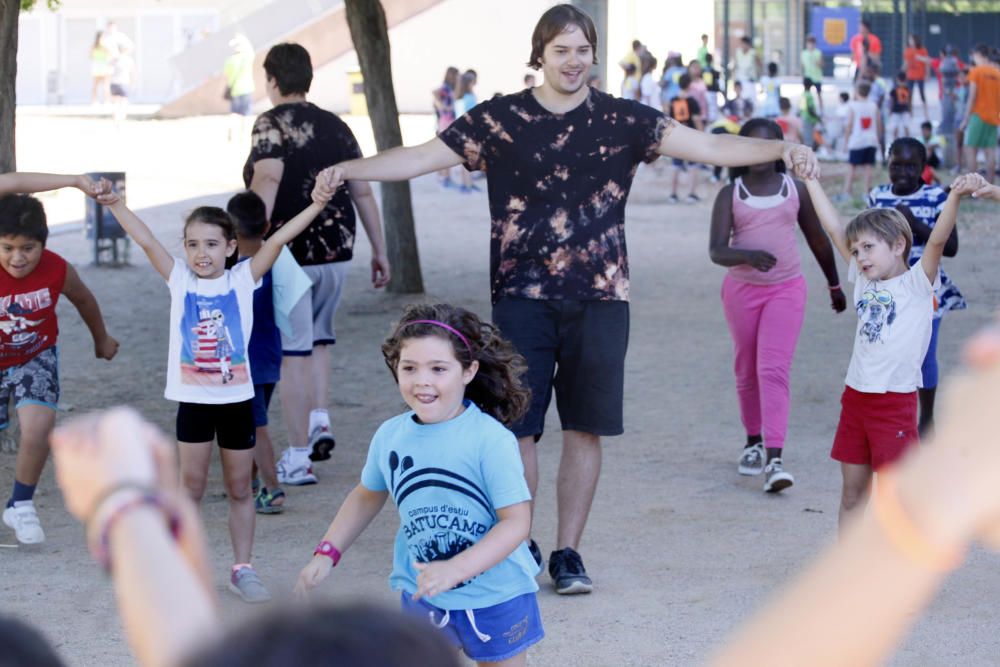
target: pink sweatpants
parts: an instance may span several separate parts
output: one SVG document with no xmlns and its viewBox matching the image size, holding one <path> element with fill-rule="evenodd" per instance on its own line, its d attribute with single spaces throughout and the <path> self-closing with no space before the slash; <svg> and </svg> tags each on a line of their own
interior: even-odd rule
<svg viewBox="0 0 1000 667">
<path fill-rule="evenodd" d="M 748 435 L 762 434 L 767 448 L 782 448 L 786 437 L 790 400 L 789 379 L 792 360 L 803 322 L 807 291 L 806 281 L 803 276 L 771 285 L 758 285 L 737 280 L 727 275 L 722 284 L 722 298 L 725 314 L 734 343 L 734 370 L 742 422 Z"/>
</svg>

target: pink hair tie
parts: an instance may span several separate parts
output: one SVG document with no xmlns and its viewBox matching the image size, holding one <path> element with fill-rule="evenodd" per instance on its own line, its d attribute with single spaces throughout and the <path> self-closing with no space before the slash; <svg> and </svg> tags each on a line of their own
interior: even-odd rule
<svg viewBox="0 0 1000 667">
<path fill-rule="evenodd" d="M 404 323 L 399 326 L 400 331 L 407 326 L 417 324 L 428 324 L 440 327 L 448 331 L 456 336 L 463 342 L 471 357 L 475 357 L 468 339 L 462 333 L 453 327 L 443 322 L 435 320 L 413 320 Z"/>
</svg>

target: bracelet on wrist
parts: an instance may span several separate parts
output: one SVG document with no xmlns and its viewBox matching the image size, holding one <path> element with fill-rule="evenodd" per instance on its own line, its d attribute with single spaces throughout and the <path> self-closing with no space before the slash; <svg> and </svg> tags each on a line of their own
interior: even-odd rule
<svg viewBox="0 0 1000 667">
<path fill-rule="evenodd" d="M 841 290 L 841 286 L 838 282 L 838 284 L 832 285 L 828 285 L 828 290 L 832 292 L 835 291 Z"/>
<path fill-rule="evenodd" d="M 898 493 L 895 474 L 891 472 L 878 474 L 872 500 L 872 512 L 875 519 L 889 541 L 907 560 L 914 564 L 935 572 L 946 573 L 955 569 L 964 561 L 965 549 L 959 545 L 946 546 L 932 541 L 914 522 L 901 503 Z"/>
<path fill-rule="evenodd" d="M 327 540 L 322 540 L 317 546 L 313 553 L 314 556 L 319 555 L 325 556 L 331 559 L 333 568 L 339 563 L 342 556 L 340 550 Z"/>
<path fill-rule="evenodd" d="M 92 557 L 105 571 L 110 572 L 112 563 L 110 549 L 111 532 L 122 517 L 134 509 L 141 507 L 153 507 L 160 510 L 166 520 L 167 527 L 175 541 L 180 533 L 180 517 L 176 509 L 166 503 L 162 495 L 151 489 L 132 484 L 126 484 L 114 488 L 98 503 L 88 525 L 88 541 Z"/>
</svg>

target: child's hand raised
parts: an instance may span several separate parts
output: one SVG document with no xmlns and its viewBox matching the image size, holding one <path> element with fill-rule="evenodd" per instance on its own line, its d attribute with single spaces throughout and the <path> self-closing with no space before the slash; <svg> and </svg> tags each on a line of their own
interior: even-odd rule
<svg viewBox="0 0 1000 667">
<path fill-rule="evenodd" d="M 334 167 L 328 167 L 317 174 L 314 188 L 312 194 L 312 199 L 314 203 L 324 206 L 331 200 L 340 184 L 334 181 L 333 171 Z"/>
<path fill-rule="evenodd" d="M 974 172 L 961 175 L 954 180 L 951 185 L 951 192 L 961 197 L 970 195 L 979 190 L 984 186 L 990 184 L 979 174 Z"/>
<path fill-rule="evenodd" d="M 95 198 L 112 190 L 112 185 L 110 181 L 106 179 L 101 179 L 96 181 L 92 179 L 85 174 L 76 175 L 76 180 L 75 187 L 80 190 L 86 195 Z"/>
<path fill-rule="evenodd" d="M 787 168 L 793 172 L 797 177 L 807 180 L 812 179 L 818 179 L 820 175 L 820 167 L 814 151 L 805 145 L 786 142 L 782 154 L 782 158 Z"/>
<path fill-rule="evenodd" d="M 121 195 L 110 188 L 110 183 L 108 183 L 108 188 L 95 196 L 94 199 L 100 204 L 104 206 L 111 206 L 123 201 Z"/>
</svg>

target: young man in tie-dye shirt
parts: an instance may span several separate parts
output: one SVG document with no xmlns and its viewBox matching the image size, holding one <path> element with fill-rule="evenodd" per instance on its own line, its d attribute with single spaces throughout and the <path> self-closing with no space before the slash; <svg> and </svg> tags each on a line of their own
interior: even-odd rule
<svg viewBox="0 0 1000 667">
<path fill-rule="evenodd" d="M 817 175 L 816 159 L 805 146 L 698 132 L 678 125 L 659 111 L 638 102 L 613 97 L 585 85 L 594 61 L 598 36 L 590 16 L 565 3 L 546 10 L 534 30 L 529 65 L 545 74 L 542 86 L 485 101 L 454 122 L 444 133 L 421 146 L 391 149 L 370 158 L 339 163 L 333 176 L 342 180 L 402 180 L 460 164 L 486 173 L 492 222 L 490 274 L 494 321 L 527 359 L 533 405 L 524 419 L 512 427 L 519 440 L 528 485 L 534 497 L 538 480 L 536 445 L 542 434 L 545 413 L 554 389 L 564 437 L 560 468 L 557 542 L 548 562 L 557 593 L 588 593 L 593 587 L 577 551 L 598 482 L 602 454 L 600 437 L 623 434 L 624 361 L 629 330 L 629 275 L 624 230 L 624 207 L 638 164 L 663 155 L 728 167 L 783 159 L 804 178 Z M 532 540 L 533 552 L 540 563 L 542 555 Z"/>
</svg>

